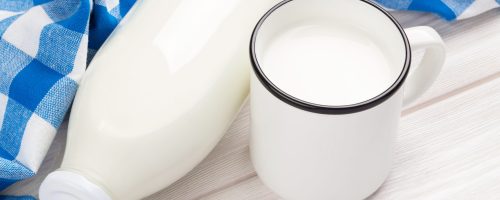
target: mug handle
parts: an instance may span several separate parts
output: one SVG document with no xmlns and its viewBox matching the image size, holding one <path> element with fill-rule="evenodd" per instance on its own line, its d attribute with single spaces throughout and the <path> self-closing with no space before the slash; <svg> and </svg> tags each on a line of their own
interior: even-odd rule
<svg viewBox="0 0 500 200">
<path fill-rule="evenodd" d="M 404 91 L 403 106 L 408 105 L 413 102 L 425 92 L 428 90 L 439 74 L 444 64 L 446 55 L 444 42 L 438 33 L 433 28 L 425 26 L 419 26 L 405 29 L 412 51 L 415 51 L 420 49 L 424 49 L 425 53 L 418 67 L 413 64 L 411 65 Z"/>
</svg>

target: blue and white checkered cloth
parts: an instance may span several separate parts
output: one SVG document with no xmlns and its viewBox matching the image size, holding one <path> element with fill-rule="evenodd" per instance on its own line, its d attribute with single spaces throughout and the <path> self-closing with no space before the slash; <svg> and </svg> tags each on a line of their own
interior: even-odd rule
<svg viewBox="0 0 500 200">
<path fill-rule="evenodd" d="M 428 12 L 436 13 L 443 18 L 450 21 L 454 20 L 458 20 L 467 18 L 472 17 L 479 14 L 494 8 L 499 7 L 500 0 L 374 0 L 389 9 L 398 10 L 408 10 Z"/>
<path fill-rule="evenodd" d="M 136 0 L 97 0 L 93 2 L 89 0 L 0 0 L 0 190 L 19 180 L 25 179 L 34 175 L 38 169 L 72 101 L 78 86 L 78 83 L 86 68 L 88 58 L 92 56 L 131 7 Z"/>
<path fill-rule="evenodd" d="M 80 79 L 89 61 L 118 23 L 132 6 L 135 0 L 0 0 L 0 190 L 19 180 L 25 179 L 34 175 L 38 169 L 53 139 L 57 129 L 60 125 L 73 99 Z M 460 19 L 470 17 L 498 6 L 498 0 L 376 0 L 387 8 L 399 10 L 413 10 L 434 12 L 448 20 Z"/>
<path fill-rule="evenodd" d="M 36 200 L 36 198 L 32 196 L 0 196 L 0 200 Z"/>
</svg>

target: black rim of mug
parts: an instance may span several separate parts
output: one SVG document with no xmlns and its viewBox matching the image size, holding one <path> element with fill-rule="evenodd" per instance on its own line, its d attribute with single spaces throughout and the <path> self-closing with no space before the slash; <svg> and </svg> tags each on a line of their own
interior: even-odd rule
<svg viewBox="0 0 500 200">
<path fill-rule="evenodd" d="M 374 107 L 384 102 L 397 92 L 403 84 L 408 74 L 411 61 L 411 53 L 409 41 L 402 27 L 393 16 L 380 6 L 368 0 L 359 0 L 372 6 L 380 11 L 388 17 L 392 21 L 399 31 L 403 39 L 405 46 L 406 55 L 404 66 L 398 78 L 390 87 L 380 94 L 368 100 L 358 103 L 349 105 L 337 106 L 332 106 L 317 104 L 302 100 L 286 93 L 273 84 L 264 74 L 258 62 L 255 50 L 255 45 L 258 33 L 262 25 L 271 14 L 282 6 L 294 0 L 284 0 L 270 9 L 259 21 L 253 30 L 250 43 L 250 54 L 253 71 L 259 80 L 269 92 L 282 101 L 290 105 L 303 110 L 306 111 L 322 114 L 349 114 L 363 111 Z"/>
</svg>

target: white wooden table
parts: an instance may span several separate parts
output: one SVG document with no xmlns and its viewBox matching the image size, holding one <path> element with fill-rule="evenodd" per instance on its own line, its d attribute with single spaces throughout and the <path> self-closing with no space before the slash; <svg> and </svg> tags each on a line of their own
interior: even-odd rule
<svg viewBox="0 0 500 200">
<path fill-rule="evenodd" d="M 443 37 L 447 46 L 447 60 L 444 68 L 437 81 L 427 93 L 415 103 L 404 109 L 397 145 L 396 160 L 390 176 L 385 183 L 370 199 L 500 199 L 500 10 L 496 9 L 474 18 L 456 22 L 446 22 L 432 15 L 416 13 L 395 13 L 396 18 L 406 27 L 421 25 L 433 26 Z M 248 148 L 249 124 L 249 111 L 247 102 L 241 112 L 223 139 L 208 157 L 187 175 L 169 187 L 147 198 L 149 200 L 214 199 L 218 200 L 247 199 L 251 200 L 280 199 L 263 185 L 257 176 L 250 162 Z M 31 179 L 20 182 L 3 191 L 3 194 L 23 195 L 27 194 L 36 195 L 40 183 L 46 175 L 60 165 L 65 145 L 67 123 L 64 122 L 37 176 Z"/>
</svg>

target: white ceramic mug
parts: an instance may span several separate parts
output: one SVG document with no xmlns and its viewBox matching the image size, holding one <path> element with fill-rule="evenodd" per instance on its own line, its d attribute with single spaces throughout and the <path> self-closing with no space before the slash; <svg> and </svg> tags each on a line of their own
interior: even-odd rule
<svg viewBox="0 0 500 200">
<path fill-rule="evenodd" d="M 257 173 L 264 183 L 283 198 L 296 200 L 301 199 L 340 199 L 344 200 L 365 198 L 374 192 L 383 182 L 389 173 L 402 105 L 414 100 L 427 90 L 439 74 L 445 59 L 445 48 L 442 40 L 435 30 L 428 27 L 415 27 L 404 30 L 390 14 L 377 5 L 365 0 L 287 0 L 277 5 L 265 14 L 255 27 L 250 46 L 253 69 L 251 80 L 251 157 Z M 310 59 L 301 73 L 309 73 L 309 79 L 290 77 L 293 72 L 287 68 L 297 63 L 289 62 L 281 66 L 271 64 L 302 56 L 293 52 L 303 47 L 290 51 L 288 57 L 276 58 L 273 62 L 264 60 L 269 58 L 272 45 L 278 40 L 285 41 L 283 34 L 291 30 L 295 35 L 297 26 L 306 26 L 317 19 L 333 30 L 346 32 L 345 36 L 364 34 L 363 39 L 376 44 L 390 69 L 388 80 L 392 81 L 381 90 L 353 86 L 351 80 L 321 87 L 326 88 L 331 87 L 335 89 L 315 93 L 315 88 L 307 88 L 315 78 L 320 79 L 324 76 L 306 69 L 316 70 L 315 65 L 322 64 Z M 340 103 L 326 104 L 328 97 L 336 98 L 335 90 L 347 97 L 365 97 L 356 101 Z M 359 54 L 355 61 L 349 58 L 353 54 L 347 54 L 342 57 L 332 55 L 331 62 L 336 63 L 335 59 L 356 63 L 372 59 Z M 420 49 L 425 51 L 422 62 L 410 66 L 413 51 Z M 376 78 L 380 75 L 376 70 L 368 74 L 359 74 L 364 79 Z M 340 55 L 345 51 L 352 51 L 353 45 L 340 46 Z M 343 62 L 331 65 L 342 72 Z M 313 36 L 304 41 L 319 39 Z M 368 86 L 379 84 L 367 82 Z M 363 81 L 353 76 L 354 81 Z M 288 41 L 300 43 L 292 38 Z M 289 82 L 280 79 L 293 79 Z M 374 70 L 367 65 L 366 69 Z"/>
</svg>

